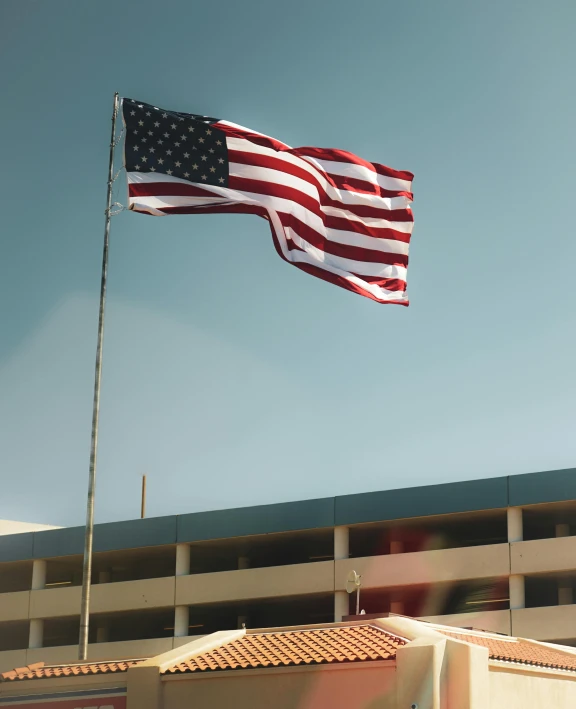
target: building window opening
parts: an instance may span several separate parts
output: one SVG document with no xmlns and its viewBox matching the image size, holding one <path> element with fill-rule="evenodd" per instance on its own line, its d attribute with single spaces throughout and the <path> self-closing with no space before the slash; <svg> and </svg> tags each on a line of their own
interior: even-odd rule
<svg viewBox="0 0 576 709">
<path fill-rule="evenodd" d="M 29 625 L 28 621 L 20 621 L 16 622 L 4 622 L 0 623 L 0 651 L 6 651 L 24 649 L 28 648 L 29 630 Z"/>
</svg>

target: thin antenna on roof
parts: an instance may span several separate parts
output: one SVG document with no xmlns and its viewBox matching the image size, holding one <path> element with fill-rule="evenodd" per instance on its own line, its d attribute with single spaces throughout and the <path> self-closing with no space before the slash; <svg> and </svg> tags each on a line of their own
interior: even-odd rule
<svg viewBox="0 0 576 709">
<path fill-rule="evenodd" d="M 353 593 L 356 589 L 356 615 L 360 614 L 359 604 L 360 602 L 360 598 L 361 576 L 357 574 L 353 569 L 348 575 L 346 583 L 346 590 L 348 594 Z"/>
<path fill-rule="evenodd" d="M 142 478 L 141 504 L 141 519 L 145 519 L 146 507 L 146 475 L 143 475 Z"/>
</svg>

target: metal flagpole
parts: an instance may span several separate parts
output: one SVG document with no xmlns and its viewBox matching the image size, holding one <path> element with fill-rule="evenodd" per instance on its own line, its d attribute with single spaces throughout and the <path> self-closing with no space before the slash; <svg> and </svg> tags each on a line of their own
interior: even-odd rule
<svg viewBox="0 0 576 709">
<path fill-rule="evenodd" d="M 117 91 L 114 95 L 110 149 L 107 201 L 102 267 L 95 373 L 89 473 L 83 571 L 79 643 L 79 661 L 87 660 L 89 625 L 89 613 L 94 522 L 94 504 L 99 414 L 103 340 L 104 317 L 106 293 L 110 227 L 112 203 L 112 197 L 116 125 L 119 103 L 119 96 Z"/>
</svg>

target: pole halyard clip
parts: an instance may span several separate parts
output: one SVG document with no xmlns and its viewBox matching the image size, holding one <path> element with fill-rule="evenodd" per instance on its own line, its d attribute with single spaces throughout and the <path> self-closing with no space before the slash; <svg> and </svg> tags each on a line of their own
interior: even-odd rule
<svg viewBox="0 0 576 709">
<path fill-rule="evenodd" d="M 125 206 L 118 202 L 114 202 L 110 207 L 105 209 L 105 214 L 111 217 L 117 215 L 126 209 Z"/>
</svg>

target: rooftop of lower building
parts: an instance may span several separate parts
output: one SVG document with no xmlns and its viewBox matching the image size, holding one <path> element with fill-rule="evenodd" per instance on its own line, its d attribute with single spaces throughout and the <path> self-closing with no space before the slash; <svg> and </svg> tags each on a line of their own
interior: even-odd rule
<svg viewBox="0 0 576 709">
<path fill-rule="evenodd" d="M 462 630 L 405 617 L 391 615 L 387 617 L 344 623 L 335 623 L 307 626 L 221 632 L 195 640 L 179 648 L 150 659 L 46 665 L 42 662 L 0 673 L 0 682 L 9 682 L 67 677 L 123 673 L 140 664 L 157 666 L 163 675 L 284 667 L 395 660 L 398 649 L 419 638 L 431 639 L 444 637 L 487 648 L 489 658 L 493 661 L 576 673 L 576 649 L 521 638 L 504 636 L 479 630 Z"/>
</svg>

